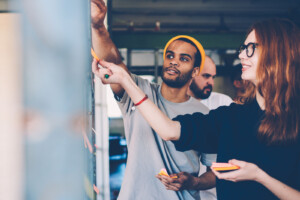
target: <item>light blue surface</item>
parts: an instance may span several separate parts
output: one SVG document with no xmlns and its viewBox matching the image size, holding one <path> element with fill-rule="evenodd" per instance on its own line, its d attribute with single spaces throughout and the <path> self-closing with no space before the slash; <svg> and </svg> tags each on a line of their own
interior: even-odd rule
<svg viewBox="0 0 300 200">
<path fill-rule="evenodd" d="M 91 110 L 91 101 L 89 73 L 90 69 L 89 44 L 89 1 L 71 0 L 29 0 L 22 1 L 24 54 L 23 64 L 24 84 L 24 101 L 25 109 L 32 115 L 32 121 L 25 134 L 25 160 L 26 164 L 25 177 L 25 190 L 26 200 L 75 200 L 90 199 L 85 191 L 84 176 L 88 176 L 89 182 L 94 183 L 94 156 L 84 146 L 80 128 L 75 129 L 75 121 L 81 116 L 87 115 Z M 89 138 L 92 143 L 92 134 L 88 132 Z"/>
</svg>

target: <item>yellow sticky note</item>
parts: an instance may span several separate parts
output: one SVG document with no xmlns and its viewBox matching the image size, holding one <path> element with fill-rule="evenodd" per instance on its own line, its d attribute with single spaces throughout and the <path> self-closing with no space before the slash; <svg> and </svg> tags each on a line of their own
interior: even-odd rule
<svg viewBox="0 0 300 200">
<path fill-rule="evenodd" d="M 173 178 L 178 178 L 178 176 L 171 176 L 173 177 L 169 176 L 169 175 L 166 170 L 167 169 L 162 168 L 164 169 L 161 169 L 159 173 L 157 174 L 162 175 Z"/>
<path fill-rule="evenodd" d="M 99 194 L 99 189 L 94 185 L 93 184 L 93 188 L 96 193 Z"/>
<path fill-rule="evenodd" d="M 91 53 L 94 58 L 99 62 L 100 60 L 92 48 L 91 49 Z"/>
<path fill-rule="evenodd" d="M 236 170 L 240 168 L 239 166 L 230 164 L 231 163 L 219 163 L 213 162 L 211 167 L 215 170 L 218 171 L 225 171 Z"/>
<path fill-rule="evenodd" d="M 170 177 L 169 176 L 167 172 L 166 169 L 161 169 L 159 173 L 159 175 L 162 175 Z"/>
</svg>

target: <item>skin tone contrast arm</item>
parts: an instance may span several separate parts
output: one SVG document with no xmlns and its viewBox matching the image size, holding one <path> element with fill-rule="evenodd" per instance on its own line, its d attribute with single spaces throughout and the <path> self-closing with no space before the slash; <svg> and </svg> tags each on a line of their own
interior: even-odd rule
<svg viewBox="0 0 300 200">
<path fill-rule="evenodd" d="M 237 160 L 234 159 L 229 161 L 229 163 L 240 166 L 240 169 L 231 172 L 221 173 L 211 169 L 218 178 L 235 182 L 249 180 L 255 181 L 260 183 L 266 187 L 268 189 L 275 195 L 280 199 L 289 200 L 300 199 L 300 193 L 299 191 L 294 189 L 274 178 L 269 175 L 255 164 Z"/>
<path fill-rule="evenodd" d="M 144 92 L 138 87 L 127 72 L 122 68 L 112 63 L 104 61 L 100 61 L 100 65 L 104 67 L 103 69 L 98 68 L 97 64 L 98 64 L 96 60 L 94 60 L 92 66 L 92 70 L 94 74 L 100 78 L 103 84 L 118 84 L 125 89 L 127 93 L 135 104 L 142 100 L 145 96 Z M 180 137 L 180 123 L 176 121 L 169 119 L 151 100 L 147 99 L 137 107 L 143 116 L 154 130 L 159 134 L 162 139 L 167 140 L 178 140 Z M 104 78 L 105 74 L 108 74 L 110 77 L 107 79 Z"/>
<path fill-rule="evenodd" d="M 101 79 L 102 83 L 107 84 L 120 84 L 122 88 L 124 88 L 135 104 L 145 97 L 144 93 L 134 82 L 127 72 L 123 69 L 113 63 L 109 63 L 105 61 L 100 61 L 100 64 L 106 68 L 102 69 L 98 68 L 96 59 L 94 60 L 92 65 L 92 69 L 93 73 Z M 154 130 L 165 140 L 178 140 L 180 136 L 180 123 L 176 121 L 170 120 L 151 100 L 146 100 L 137 107 L 143 116 Z M 195 177 L 185 172 L 181 172 L 177 174 L 178 178 L 174 179 L 158 175 L 157 177 L 166 187 L 168 189 L 177 191 L 186 189 L 201 190 L 209 189 L 215 187 L 215 175 L 211 172 L 207 172 L 199 177 Z M 105 74 L 109 74 L 111 76 L 107 79 L 104 78 Z"/>
</svg>

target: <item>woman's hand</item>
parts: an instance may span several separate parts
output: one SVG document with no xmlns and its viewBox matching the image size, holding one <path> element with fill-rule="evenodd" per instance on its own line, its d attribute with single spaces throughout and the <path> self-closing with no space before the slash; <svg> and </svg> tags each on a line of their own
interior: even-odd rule
<svg viewBox="0 0 300 200">
<path fill-rule="evenodd" d="M 235 182 L 242 181 L 251 180 L 255 181 L 259 181 L 263 173 L 263 172 L 257 165 L 243 161 L 235 160 L 237 159 L 233 159 L 228 162 L 231 164 L 236 165 L 240 167 L 240 169 L 229 172 L 220 172 L 216 171 L 212 168 L 213 173 L 220 179 L 222 179 Z"/>
<path fill-rule="evenodd" d="M 112 63 L 101 60 L 98 63 L 96 59 L 94 59 L 92 65 L 92 71 L 96 76 L 100 78 L 103 84 L 121 84 L 121 86 L 123 82 L 122 81 L 129 77 L 130 80 L 130 75 L 121 67 Z M 99 67 L 98 65 L 99 64 L 103 67 Z"/>
<path fill-rule="evenodd" d="M 259 182 L 272 192 L 275 196 L 281 199 L 289 200 L 300 199 L 300 191 L 297 190 L 274 178 L 270 176 L 256 165 L 255 164 L 237 160 L 234 159 L 229 161 L 229 163 L 240 166 L 240 169 L 230 172 L 222 173 L 218 172 L 213 169 L 212 170 L 215 175 L 220 179 L 222 179 L 235 182 L 242 181 L 251 180 Z"/>
</svg>

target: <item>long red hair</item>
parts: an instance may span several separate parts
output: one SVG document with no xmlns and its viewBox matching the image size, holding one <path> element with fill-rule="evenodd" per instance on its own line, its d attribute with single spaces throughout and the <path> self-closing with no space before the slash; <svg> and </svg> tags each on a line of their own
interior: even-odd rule
<svg viewBox="0 0 300 200">
<path fill-rule="evenodd" d="M 265 115 L 261 122 L 258 131 L 258 136 L 260 139 L 268 144 L 284 144 L 295 141 L 298 137 L 300 121 L 300 50 L 300 29 L 292 22 L 285 19 L 273 19 L 255 23 L 250 29 L 249 33 L 253 30 L 255 30 L 256 39 L 260 49 L 260 55 L 256 74 L 257 80 L 257 84 L 256 88 L 253 83 L 247 83 L 248 86 L 244 95 L 246 102 L 254 99 L 256 90 L 264 97 L 265 103 Z"/>
</svg>

